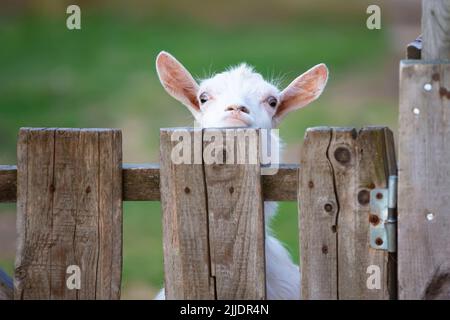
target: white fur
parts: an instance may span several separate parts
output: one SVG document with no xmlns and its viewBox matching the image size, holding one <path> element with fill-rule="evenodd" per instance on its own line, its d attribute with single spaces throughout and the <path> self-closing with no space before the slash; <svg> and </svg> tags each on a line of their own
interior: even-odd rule
<svg viewBox="0 0 450 320">
<path fill-rule="evenodd" d="M 244 63 L 240 65 L 218 74 L 211 78 L 201 81 L 199 90 L 199 94 L 206 92 L 211 96 L 210 100 L 201 106 L 201 116 L 198 120 L 202 128 L 215 127 L 228 127 L 241 126 L 243 125 L 229 120 L 229 112 L 224 110 L 223 106 L 242 105 L 249 108 L 250 114 L 240 114 L 248 123 L 247 127 L 260 128 L 272 128 L 272 119 L 275 110 L 268 106 L 265 100 L 268 96 L 273 96 L 279 100 L 280 91 L 273 85 L 265 81 L 260 74 L 253 72 L 252 68 Z"/>
<path fill-rule="evenodd" d="M 309 70 L 294 80 L 285 90 L 281 91 L 274 85 L 266 81 L 248 65 L 242 64 L 204 80 L 198 85 L 180 63 L 168 53 L 162 52 L 157 59 L 157 72 L 166 91 L 189 108 L 196 120 L 203 128 L 220 127 L 232 127 L 273 128 L 286 113 L 304 106 L 317 98 L 325 86 L 328 76 L 328 72 L 325 65 L 321 64 Z M 266 257 L 266 290 L 268 299 L 301 299 L 299 267 L 293 263 L 288 251 L 272 234 L 270 227 L 270 223 L 277 210 L 277 204 L 273 202 L 265 202 L 266 239 L 265 243 Z M 275 98 L 278 103 L 276 107 L 271 107 L 267 98 Z M 199 100 L 202 94 L 207 94 L 208 102 L 201 104 Z M 165 299 L 164 290 L 160 290 L 155 299 Z M 243 112 L 238 109 L 229 108 L 243 105 L 247 110 Z M 280 145 L 281 141 L 275 141 Z"/>
</svg>

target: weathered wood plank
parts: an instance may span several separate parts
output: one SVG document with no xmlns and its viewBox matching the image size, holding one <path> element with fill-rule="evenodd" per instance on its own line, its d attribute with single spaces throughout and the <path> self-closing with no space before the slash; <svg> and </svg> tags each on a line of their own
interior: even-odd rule
<svg viewBox="0 0 450 320">
<path fill-rule="evenodd" d="M 370 208 L 370 190 L 374 188 L 386 188 L 388 184 L 388 176 L 396 173 L 394 147 L 393 145 L 387 146 L 388 136 L 387 128 L 368 127 L 363 129 L 358 132 L 351 128 L 333 128 L 332 137 L 328 153 L 333 169 L 339 208 L 337 219 L 338 230 L 337 234 L 338 252 L 338 299 L 387 299 L 394 298 L 394 292 L 390 292 L 395 271 L 390 262 L 390 256 L 387 251 L 370 249 L 370 230 L 369 226 Z M 367 281 L 369 275 L 367 271 L 370 266 L 375 266 L 380 272 L 380 289 L 368 288 Z"/>
<path fill-rule="evenodd" d="M 392 134 L 386 127 L 363 128 L 359 133 L 354 128 L 314 128 L 307 131 L 303 148 L 301 162 L 302 169 L 299 174 L 299 199 L 300 245 L 302 276 L 302 294 L 304 299 L 387 299 L 394 298 L 393 281 L 395 281 L 395 266 L 393 262 L 393 256 L 384 251 L 373 250 L 369 247 L 370 231 L 369 227 L 370 205 L 370 188 L 387 188 L 388 176 L 396 172 L 394 148 Z M 367 268 L 372 265 L 380 267 L 381 288 L 371 290 L 366 285 L 368 277 Z"/>
<path fill-rule="evenodd" d="M 425 299 L 450 298 L 450 246 L 448 241 L 450 233 L 450 192 L 450 149 L 448 144 L 450 140 L 450 64 L 439 64 L 413 63 L 405 61 L 400 65 L 400 113 L 399 142 L 399 196 L 398 203 L 399 219 L 398 223 L 399 295 L 400 299 Z"/>
<path fill-rule="evenodd" d="M 121 228 L 122 222 L 121 191 L 121 131 L 110 129 L 44 129 L 21 129 L 19 134 L 18 153 L 18 219 L 19 243 L 16 258 L 15 299 L 120 299 L 121 254 L 122 238 Z M 79 266 L 81 289 L 69 289 L 66 282 L 68 277 L 67 271 L 69 266 Z"/>
<path fill-rule="evenodd" d="M 218 154 L 223 155 L 227 158 L 215 163 L 209 164 L 205 161 L 204 168 L 207 193 L 209 225 L 211 266 L 211 273 L 215 278 L 217 299 L 243 299 L 258 300 L 265 299 L 265 257 L 264 242 L 265 236 L 259 148 L 259 131 L 252 129 L 228 129 L 227 131 L 218 129 L 205 129 L 203 135 L 204 151 L 210 146 L 212 137 L 214 137 L 216 161 Z M 246 154 L 241 162 L 237 160 L 238 150 L 243 151 L 242 155 Z M 218 148 L 227 152 L 218 152 Z M 251 162 L 253 155 L 255 161 Z M 244 143 L 247 138 L 249 143 Z"/>
<path fill-rule="evenodd" d="M 12 300 L 14 295 L 12 278 L 10 278 L 1 268 L 0 271 L 0 300 Z"/>
<path fill-rule="evenodd" d="M 122 163 L 122 140 L 121 131 L 115 130 L 103 130 L 98 132 L 98 144 L 99 163 L 104 164 L 99 169 L 99 188 L 98 192 L 99 200 L 99 218 L 98 222 L 99 236 L 99 249 L 97 273 L 96 299 L 120 299 L 121 280 L 122 268 Z"/>
<path fill-rule="evenodd" d="M 184 163 L 173 162 L 172 153 L 173 147 L 179 143 L 177 134 L 182 134 L 187 150 L 191 150 L 191 144 L 195 135 L 200 143 L 196 152 L 201 156 L 201 149 L 202 133 L 201 129 L 161 129 L 160 136 L 160 149 L 161 169 L 160 173 L 161 203 L 163 214 L 163 238 L 164 254 L 165 288 L 166 299 L 215 299 L 215 288 L 214 279 L 211 275 L 210 263 L 208 221 L 206 190 L 202 162 L 194 164 L 194 153 L 186 154 L 188 160 Z"/>
<path fill-rule="evenodd" d="M 422 22 L 423 42 L 422 59 L 425 60 L 450 59 L 450 0 L 422 0 Z"/>
<path fill-rule="evenodd" d="M 0 165 L 0 203 L 5 202 L 16 202 L 17 178 L 17 166 Z"/>
<path fill-rule="evenodd" d="M 18 187 L 17 212 L 17 228 L 18 233 L 14 280 L 14 299 L 49 299 L 51 295 L 51 269 L 50 250 L 54 242 L 51 229 L 52 221 L 54 182 L 54 145 L 55 129 L 21 129 L 19 133 L 18 148 L 18 166 L 17 183 Z"/>
<path fill-rule="evenodd" d="M 331 129 L 327 127 L 309 128 L 305 135 L 300 162 L 302 169 L 299 173 L 299 184 L 298 195 L 299 215 L 300 263 L 302 278 L 302 299 L 337 299 L 337 235 L 336 216 L 338 209 L 334 183 L 333 170 L 327 154 L 331 137 Z"/>
<path fill-rule="evenodd" d="M 280 164 L 279 168 L 276 174 L 272 175 L 264 175 L 261 177 L 262 181 L 263 195 L 265 201 L 297 201 L 298 182 L 298 178 L 299 164 Z"/>
<path fill-rule="evenodd" d="M 123 164 L 123 199 L 126 200 L 136 201 L 149 200 L 160 201 L 160 167 L 159 163 L 154 163 L 152 164 Z"/>
<path fill-rule="evenodd" d="M 160 167 L 158 163 L 150 164 L 124 164 L 122 169 L 123 183 L 123 201 L 160 201 L 160 188 L 159 184 L 160 174 Z M 263 192 L 265 201 L 296 201 L 297 197 L 298 175 L 299 166 L 296 164 L 280 164 L 278 172 L 274 175 L 262 175 Z M 17 170 L 16 166 L 0 166 L 0 203 L 5 202 L 16 202 L 17 180 Z"/>
</svg>

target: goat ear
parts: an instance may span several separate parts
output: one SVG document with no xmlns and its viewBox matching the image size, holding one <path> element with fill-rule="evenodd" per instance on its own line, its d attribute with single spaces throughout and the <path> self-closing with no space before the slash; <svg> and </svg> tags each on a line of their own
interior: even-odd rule
<svg viewBox="0 0 450 320">
<path fill-rule="evenodd" d="M 167 92 L 173 97 L 188 107 L 195 117 L 201 109 L 198 102 L 197 95 L 199 88 L 198 84 L 180 62 L 176 60 L 173 56 L 166 52 L 162 51 L 157 57 L 156 62 L 156 68 L 161 83 Z"/>
<path fill-rule="evenodd" d="M 320 96 L 328 80 L 328 70 L 325 64 L 319 64 L 310 69 L 291 82 L 281 93 L 280 103 L 273 118 L 278 122 L 288 113 L 303 107 L 315 100 Z"/>
</svg>

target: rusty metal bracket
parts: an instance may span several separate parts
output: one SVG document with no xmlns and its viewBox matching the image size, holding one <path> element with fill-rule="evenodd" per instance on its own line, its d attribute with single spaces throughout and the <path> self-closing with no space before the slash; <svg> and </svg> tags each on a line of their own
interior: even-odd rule
<svg viewBox="0 0 450 320">
<path fill-rule="evenodd" d="M 389 176 L 388 188 L 382 189 L 372 189 L 370 195 L 370 211 L 371 209 L 370 218 L 370 246 L 375 249 L 384 250 L 391 252 L 397 252 L 397 184 L 398 179 L 397 176 Z"/>
</svg>

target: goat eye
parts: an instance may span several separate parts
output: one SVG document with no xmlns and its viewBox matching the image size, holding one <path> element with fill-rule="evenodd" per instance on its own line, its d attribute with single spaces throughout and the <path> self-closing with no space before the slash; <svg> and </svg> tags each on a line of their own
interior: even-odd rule
<svg viewBox="0 0 450 320">
<path fill-rule="evenodd" d="M 209 98 L 207 94 L 208 93 L 203 93 L 199 96 L 199 100 L 201 104 L 203 104 L 207 102 Z"/>
<path fill-rule="evenodd" d="M 267 103 L 273 108 L 275 108 L 276 107 L 278 102 L 276 98 L 271 96 L 271 98 L 270 96 L 267 100 Z"/>
</svg>

